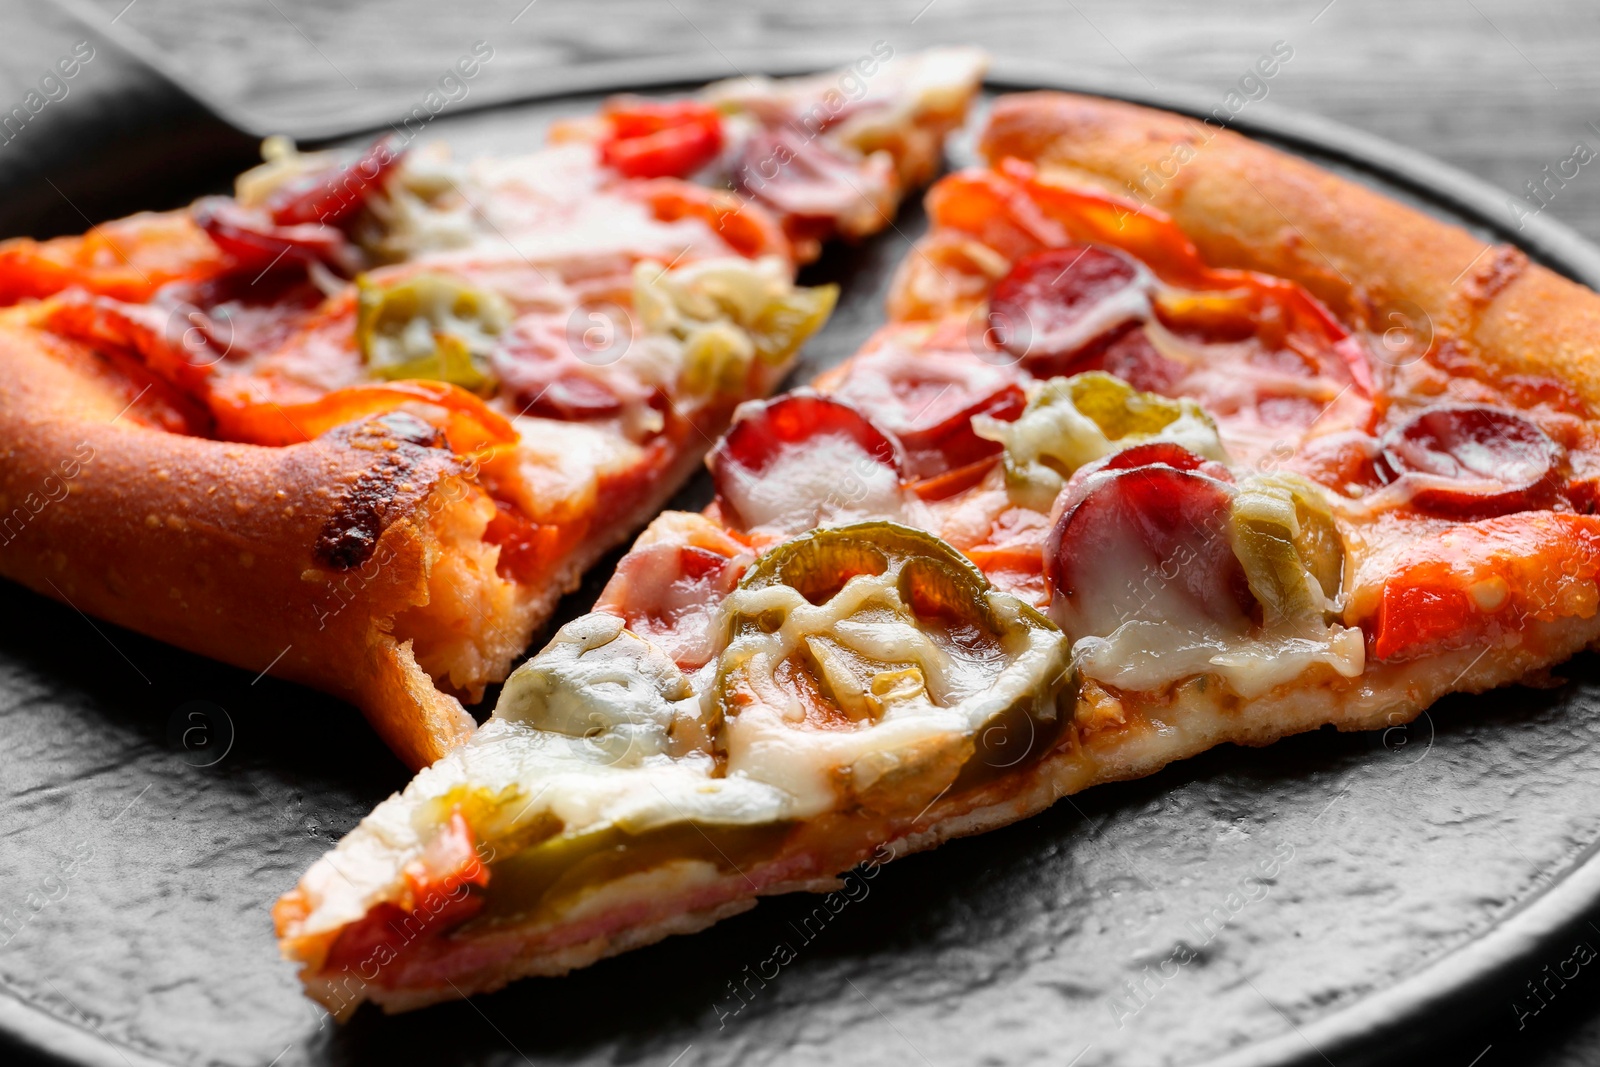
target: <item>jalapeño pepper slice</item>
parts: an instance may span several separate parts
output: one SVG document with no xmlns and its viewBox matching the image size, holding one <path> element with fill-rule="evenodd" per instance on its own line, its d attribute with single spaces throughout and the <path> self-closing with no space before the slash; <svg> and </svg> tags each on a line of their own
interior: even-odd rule
<svg viewBox="0 0 1600 1067">
<path fill-rule="evenodd" d="M 1007 484 L 1014 501 L 1039 511 L 1047 511 L 1068 477 L 1081 466 L 1131 445 L 1154 440 L 1173 441 L 1208 459 L 1227 460 L 1213 421 L 1192 399 L 1175 399 L 1136 390 L 1123 381 L 1099 370 L 1066 377 L 1052 378 L 1032 386 L 1027 406 L 1015 421 L 1003 422 L 981 415 L 972 422 L 979 436 L 1002 443 Z"/>
<path fill-rule="evenodd" d="M 423 379 L 445 381 L 482 394 L 492 390 L 495 382 L 488 368 L 488 356 L 498 336 L 508 327 L 514 314 L 504 299 L 497 294 L 442 274 L 422 274 L 387 286 L 358 277 L 357 341 L 370 373 L 385 379 Z"/>
<path fill-rule="evenodd" d="M 913 815 L 949 789 L 973 787 L 1036 760 L 1055 747 L 1071 717 L 1075 699 L 1067 639 L 1056 626 L 1022 601 L 991 587 L 982 573 L 953 548 L 930 534 L 891 522 L 875 521 L 813 531 L 771 550 L 748 572 L 725 606 L 727 643 L 719 660 L 711 707 L 713 735 L 729 776 L 749 776 L 790 792 L 802 816 L 834 809 Z"/>
<path fill-rule="evenodd" d="M 413 823 L 437 828 L 458 812 L 472 829 L 489 876 L 480 893 L 485 905 L 472 925 L 533 921 L 553 915 L 600 885 L 672 864 L 748 868 L 777 853 L 793 828 L 786 796 L 769 785 L 746 779 L 718 778 L 699 725 L 699 702 L 687 677 L 664 653 L 630 631 L 619 617 L 596 611 L 562 626 L 549 646 L 511 674 L 492 717 L 470 741 L 438 763 L 413 799 Z"/>
<path fill-rule="evenodd" d="M 792 285 L 783 262 L 770 257 L 755 262 L 734 258 L 706 260 L 669 270 L 644 262 L 634 268 L 634 305 L 646 331 L 674 336 L 685 345 L 681 387 L 692 393 L 711 395 L 738 392 L 744 385 L 754 362 L 770 368 L 781 367 L 827 319 L 837 301 L 838 287 L 833 285 L 803 288 Z"/>
<path fill-rule="evenodd" d="M 1274 474 L 1251 478 L 1241 484 L 1230 509 L 1229 535 L 1233 550 L 1244 569 L 1252 594 L 1262 604 L 1265 623 L 1301 620 L 1322 620 L 1334 607 L 1342 585 L 1343 545 L 1330 510 L 1316 487 L 1290 474 Z"/>
</svg>

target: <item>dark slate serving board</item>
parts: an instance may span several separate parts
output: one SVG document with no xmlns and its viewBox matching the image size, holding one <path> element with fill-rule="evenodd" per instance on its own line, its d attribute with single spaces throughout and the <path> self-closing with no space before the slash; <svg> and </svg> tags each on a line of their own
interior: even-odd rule
<svg viewBox="0 0 1600 1067">
<path fill-rule="evenodd" d="M 1584 918 L 1600 899 L 1600 663 L 1581 658 L 1561 686 L 1447 699 L 1412 726 L 1367 735 L 1309 734 L 1258 751 L 1225 747 L 1141 781 L 1092 790 L 1024 823 L 875 870 L 835 912 L 808 896 L 780 897 L 695 937 L 680 937 L 564 978 L 524 981 L 501 993 L 392 1018 L 367 1009 L 336 1027 L 300 995 L 290 967 L 277 959 L 267 909 L 312 861 L 408 777 L 348 707 L 318 694 L 193 657 L 5 584 L 0 588 L 0 1051 L 83 1064 L 334 1065 L 379 1062 L 462 1064 L 1053 1064 L 1364 1063 L 1440 1049 L 1493 1013 L 1520 1023 L 1550 1009 L 1565 984 L 1535 999 L 1524 983 L 1585 966 L 1583 944 L 1600 939 Z M 1437 213 L 1499 238 L 1495 195 L 1458 173 L 1322 121 L 1261 111 L 1241 125 Z M 850 353 L 879 320 L 889 274 L 925 222 L 912 206 L 889 232 L 858 248 L 833 250 L 806 274 L 845 286 L 839 313 L 809 349 L 797 382 Z M 594 98 L 569 95 L 446 119 L 430 129 L 468 154 L 534 144 L 551 116 L 591 107 Z M 1521 242 L 1556 268 L 1595 284 L 1600 251 L 1538 219 Z M 137 174 L 118 195 L 172 201 L 179 165 Z M 642 70 L 599 90 L 699 81 L 720 70 Z M 1006 66 L 993 89 L 1058 83 L 1053 72 Z M 563 618 L 585 610 L 614 558 L 563 604 Z M 207 125 L 219 153 L 237 154 L 238 137 Z M 704 477 L 675 502 L 697 508 L 708 498 Z M 209 122 L 189 104 L 182 123 Z"/>
</svg>

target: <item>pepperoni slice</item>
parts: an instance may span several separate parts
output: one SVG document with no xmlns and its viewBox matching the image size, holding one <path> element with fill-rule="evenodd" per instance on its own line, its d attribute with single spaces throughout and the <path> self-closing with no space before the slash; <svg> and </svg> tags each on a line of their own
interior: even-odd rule
<svg viewBox="0 0 1600 1067">
<path fill-rule="evenodd" d="M 899 472 L 901 468 L 900 450 L 894 440 L 853 406 L 828 397 L 795 392 L 772 400 L 742 406 L 736 422 L 716 447 L 711 458 L 714 474 L 717 467 L 733 462 L 751 474 L 760 475 L 778 455 L 789 447 L 820 436 L 846 435 L 870 455 Z"/>
<path fill-rule="evenodd" d="M 606 103 L 605 116 L 610 125 L 609 135 L 600 141 L 600 155 L 603 163 L 632 178 L 687 177 L 713 161 L 722 149 L 723 135 L 720 115 L 714 108 L 696 101 L 657 102 L 626 98 L 620 98 Z"/>
<path fill-rule="evenodd" d="M 1153 441 L 1126 448 L 1108 457 L 1092 468 L 1102 470 L 1129 470 L 1144 466 L 1165 465 L 1181 471 L 1199 471 L 1219 480 L 1232 482 L 1232 476 L 1225 466 L 1201 456 L 1173 442 Z"/>
<path fill-rule="evenodd" d="M 1005 349 L 1021 359 L 1026 368 L 1035 363 L 1060 365 L 1087 351 L 1132 320 L 1141 319 L 1148 311 L 1148 298 L 1144 295 L 1145 273 L 1136 262 L 1120 252 L 1094 245 L 1070 245 L 1026 256 L 996 286 L 990 302 L 990 324 Z"/>
<path fill-rule="evenodd" d="M 316 321 L 327 296 L 301 273 L 274 271 L 263 277 L 235 272 L 197 282 L 175 282 L 160 289 L 149 302 L 169 311 L 173 322 L 183 328 L 183 346 L 192 350 L 202 342 L 217 352 L 232 359 L 273 351 Z"/>
<path fill-rule="evenodd" d="M 601 383 L 579 374 L 564 374 L 553 379 L 546 384 L 526 402 L 525 411 L 530 414 L 572 421 L 579 421 L 607 417 L 620 413 L 622 406 L 621 400 Z"/>
<path fill-rule="evenodd" d="M 855 408 L 841 401 L 810 393 L 794 393 L 770 401 L 742 404 L 733 426 L 713 450 L 709 461 L 719 505 L 731 519 L 756 525 L 790 525 L 805 518 L 864 502 L 891 485 L 895 494 L 904 465 L 900 444 Z M 772 467 L 807 450 L 815 453 L 815 463 L 805 470 L 791 469 L 782 477 L 763 477 Z"/>
<path fill-rule="evenodd" d="M 1138 390 L 1169 396 L 1181 395 L 1179 384 L 1188 372 L 1185 366 L 1163 355 L 1152 345 L 1144 328 L 1138 324 L 1130 323 L 1102 343 L 1098 343 L 1069 361 L 1046 361 L 1028 368 L 1038 376 L 1069 375 L 1091 370 L 1102 370 L 1124 380 Z"/>
<path fill-rule="evenodd" d="M 977 361 L 961 353 L 931 351 L 912 353 L 894 349 L 882 349 L 859 357 L 832 395 L 870 413 L 875 422 L 896 437 L 905 448 L 905 474 L 911 479 L 929 479 L 999 454 L 1003 446 L 976 435 L 971 420 L 981 413 L 1009 422 L 1020 416 L 1027 399 L 1013 372 Z"/>
<path fill-rule="evenodd" d="M 1054 588 L 1061 617 L 1071 637 L 1107 636 L 1125 621 L 1138 620 L 1165 623 L 1190 629 L 1241 628 L 1247 621 L 1251 600 L 1244 571 L 1233 553 L 1227 533 L 1232 491 L 1224 483 L 1196 472 L 1161 464 L 1107 472 L 1088 485 L 1088 492 L 1060 516 L 1044 547 L 1046 575 Z"/>
<path fill-rule="evenodd" d="M 382 186 L 404 156 L 404 150 L 395 148 L 395 139 L 391 136 L 378 140 L 359 158 L 346 165 L 332 167 L 304 177 L 276 191 L 265 206 L 277 226 L 290 226 L 319 223 L 342 228 L 352 220 Z"/>
<path fill-rule="evenodd" d="M 1104 471 L 1130 470 L 1150 466 L 1163 465 L 1179 471 L 1195 471 L 1222 482 L 1232 483 L 1235 479 L 1226 466 L 1203 457 L 1176 443 L 1167 441 L 1151 441 L 1130 447 L 1083 466 L 1073 473 L 1059 499 L 1057 507 L 1064 510 L 1081 500 L 1095 482 L 1094 476 Z"/>
<path fill-rule="evenodd" d="M 228 197 L 206 197 L 196 202 L 192 210 L 195 221 L 221 250 L 234 260 L 236 268 L 243 271 L 264 272 L 280 264 L 290 266 L 321 262 L 348 269 L 351 251 L 344 234 L 338 229 L 318 223 L 279 226 L 263 211 L 244 208 Z"/>
<path fill-rule="evenodd" d="M 816 138 L 794 128 L 760 129 L 751 135 L 740 150 L 731 175 L 735 189 L 783 215 L 827 225 L 862 210 L 864 175 L 857 163 Z"/>
<path fill-rule="evenodd" d="M 630 629 L 668 654 L 681 668 L 697 669 L 714 656 L 712 637 L 717 609 L 736 584 L 749 563 L 749 557 L 735 558 L 699 546 L 660 542 L 632 549 L 621 562 L 595 608 L 622 616 Z"/>
<path fill-rule="evenodd" d="M 1244 452 L 1262 451 L 1277 439 L 1350 430 L 1371 431 L 1376 418 L 1370 367 L 1363 341 L 1351 336 L 1319 301 L 1293 281 L 1260 273 L 1212 268 L 1170 218 L 1128 203 L 1039 180 L 1033 167 L 1006 159 L 986 184 L 969 175 L 943 181 L 928 197 L 936 224 L 976 235 L 1004 254 L 1020 257 L 990 299 L 990 330 L 1029 373 L 1042 378 L 1102 368 L 1144 391 L 1198 399 Z M 1030 224 L 1024 240 L 986 229 L 977 206 L 982 203 L 990 216 L 1023 217 L 1017 201 L 1031 205 L 1046 225 Z M 1021 256 L 1029 241 L 1052 248 Z M 1052 228 L 1081 242 L 1069 244 L 1051 237 Z"/>
<path fill-rule="evenodd" d="M 1443 405 L 1418 412 L 1389 430 L 1383 438 L 1378 467 L 1379 476 L 1390 482 L 1410 478 L 1415 487 L 1411 500 L 1417 507 L 1453 515 L 1482 517 L 1547 506 L 1561 488 L 1556 468 L 1563 458 L 1563 449 L 1528 418 L 1503 409 L 1477 405 Z"/>
<path fill-rule="evenodd" d="M 617 344 L 623 351 L 610 362 L 590 362 L 597 358 L 571 336 L 570 317 L 551 313 L 523 316 L 508 335 L 504 335 L 491 355 L 491 366 L 519 413 L 572 421 L 608 418 L 621 414 L 629 403 L 646 403 L 655 391 L 640 381 L 628 365 L 615 362 L 625 352 L 627 323 L 618 323 Z M 612 349 L 597 353 L 600 360 L 612 358 Z"/>
<path fill-rule="evenodd" d="M 982 414 L 1004 421 L 1016 421 L 1026 405 L 1026 395 L 1019 384 L 1007 383 L 995 391 L 972 398 L 948 414 L 943 414 L 951 405 L 932 409 L 899 435 L 909 454 L 908 467 L 913 460 L 923 468 L 935 468 L 931 473 L 967 465 L 997 454 L 1003 450 L 999 443 L 978 437 L 971 426 L 975 416 Z"/>
</svg>

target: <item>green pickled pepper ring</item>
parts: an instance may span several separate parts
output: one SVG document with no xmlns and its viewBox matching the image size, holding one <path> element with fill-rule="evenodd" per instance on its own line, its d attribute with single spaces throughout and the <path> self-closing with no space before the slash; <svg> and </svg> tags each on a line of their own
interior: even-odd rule
<svg viewBox="0 0 1600 1067">
<path fill-rule="evenodd" d="M 492 391 L 496 382 L 488 366 L 488 354 L 499 334 L 509 326 L 513 316 L 510 306 L 497 294 L 444 274 L 425 273 L 391 284 L 377 284 L 365 276 L 358 277 L 357 343 L 370 373 L 386 380 L 417 379 L 444 381 L 482 394 Z"/>
<path fill-rule="evenodd" d="M 969 732 L 973 750 L 950 785 L 953 792 L 979 786 L 1034 763 L 1055 747 L 1072 721 L 1079 686 L 1065 635 L 1040 612 L 1009 594 L 993 588 L 983 572 L 957 550 L 932 534 L 891 521 L 872 521 L 812 531 L 771 549 L 744 574 L 739 590 L 759 590 L 782 584 L 796 590 L 812 605 L 824 606 L 857 575 L 882 575 L 897 568 L 895 590 L 901 603 L 922 627 L 938 621 L 963 627 L 1007 662 L 993 688 L 961 701 L 980 709 L 984 700 L 995 706 Z M 720 723 L 739 714 L 733 694 L 734 676 L 746 666 L 738 651 L 738 638 L 753 634 L 772 634 L 784 624 L 769 611 L 732 611 L 726 621 L 728 645 L 719 661 L 711 702 Z M 1028 654 L 1034 674 L 999 681 Z"/>
</svg>

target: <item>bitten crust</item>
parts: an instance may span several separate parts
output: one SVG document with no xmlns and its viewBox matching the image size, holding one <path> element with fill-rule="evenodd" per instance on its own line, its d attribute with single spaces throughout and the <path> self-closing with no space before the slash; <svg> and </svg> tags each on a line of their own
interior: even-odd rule
<svg viewBox="0 0 1600 1067">
<path fill-rule="evenodd" d="M 1005 97 L 996 103 L 979 148 L 990 161 L 1016 156 L 1166 211 L 1195 242 L 1208 263 L 1266 271 L 1304 284 L 1348 323 L 1381 332 L 1395 325 L 1431 331 L 1502 373 L 1551 376 L 1570 384 L 1591 407 L 1600 403 L 1600 295 L 1535 264 L 1513 246 L 1492 244 L 1307 162 L 1196 119 L 1115 101 L 1058 92 L 1037 92 Z"/>
<path fill-rule="evenodd" d="M 278 448 L 219 442 L 142 426 L 116 381 L 93 372 L 97 357 L 84 346 L 31 329 L 19 313 L 0 315 L 0 360 L 9 381 L 0 394 L 0 574 L 81 611 L 250 671 L 265 671 L 337 694 L 358 704 L 396 754 L 413 766 L 426 765 L 471 732 L 474 723 L 458 701 L 437 689 L 393 631 L 394 616 L 428 600 L 428 573 L 442 545 L 429 517 L 483 494 L 465 465 L 447 450 L 415 444 L 380 421 L 342 429 L 311 443 Z M 354 527 L 376 538 L 362 562 L 334 550 L 333 541 Z"/>
</svg>

